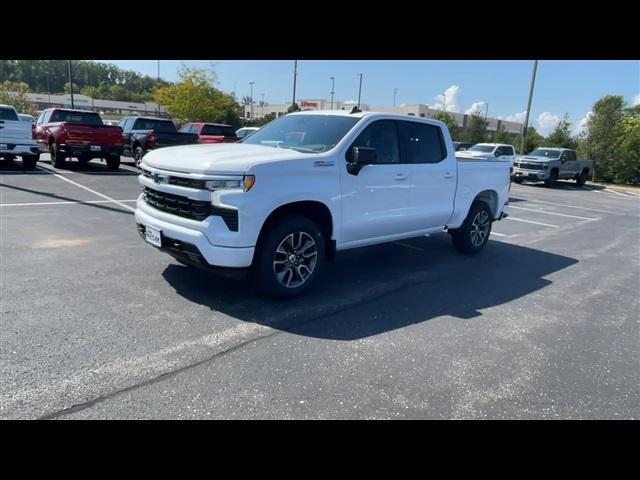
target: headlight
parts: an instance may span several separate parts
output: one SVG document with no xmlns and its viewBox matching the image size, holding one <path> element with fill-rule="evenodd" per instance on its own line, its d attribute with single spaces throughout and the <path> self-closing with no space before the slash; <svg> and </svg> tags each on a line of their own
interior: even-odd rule
<svg viewBox="0 0 640 480">
<path fill-rule="evenodd" d="M 234 189 L 240 189 L 247 191 L 251 189 L 255 183 L 255 175 L 247 175 L 243 176 L 224 178 L 219 178 L 212 180 L 208 180 L 205 182 L 205 186 L 208 190 L 212 191 Z"/>
</svg>

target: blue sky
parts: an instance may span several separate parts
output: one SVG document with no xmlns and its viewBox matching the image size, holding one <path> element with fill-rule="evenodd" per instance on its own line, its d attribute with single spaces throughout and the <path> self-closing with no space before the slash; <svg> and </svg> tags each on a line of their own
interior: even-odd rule
<svg viewBox="0 0 640 480">
<path fill-rule="evenodd" d="M 424 103 L 441 108 L 442 97 L 437 97 L 446 90 L 447 110 L 466 112 L 475 104 L 484 111 L 484 102 L 488 103 L 489 116 L 523 121 L 532 69 L 532 61 L 315 61 L 299 60 L 296 99 L 330 98 L 331 76 L 335 77 L 335 99 L 340 100 L 356 100 L 358 93 L 358 73 L 363 73 L 362 102 L 371 106 L 389 106 L 393 104 L 393 89 L 398 88 L 396 104 Z M 576 130 L 583 123 L 594 102 L 606 94 L 622 94 L 628 103 L 637 103 L 640 92 L 640 61 L 539 61 L 530 124 L 546 135 L 567 112 Z M 259 101 L 263 92 L 267 103 L 281 103 L 292 100 L 293 61 L 177 61 L 161 60 L 160 65 L 160 77 L 167 80 L 176 80 L 178 67 L 182 64 L 203 68 L 213 67 L 218 77 L 218 88 L 228 92 L 235 90 L 240 98 L 250 93 L 250 81 L 254 82 L 254 100 Z M 107 62 L 153 76 L 157 76 L 157 61 L 127 61 L 113 60 Z"/>
</svg>

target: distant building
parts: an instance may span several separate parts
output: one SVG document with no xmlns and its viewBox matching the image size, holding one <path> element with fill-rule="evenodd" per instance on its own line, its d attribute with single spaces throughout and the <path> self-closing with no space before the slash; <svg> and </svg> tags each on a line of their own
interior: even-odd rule
<svg viewBox="0 0 640 480">
<path fill-rule="evenodd" d="M 139 103 L 97 99 L 81 94 L 74 94 L 74 107 L 78 109 L 91 110 L 104 114 L 111 114 L 115 116 L 136 115 L 153 115 L 168 116 L 164 108 L 156 103 L 152 102 Z M 33 102 L 38 110 L 43 110 L 47 108 L 71 108 L 71 94 L 59 95 L 54 95 L 35 93 L 28 93 L 27 96 L 29 100 Z"/>
<path fill-rule="evenodd" d="M 403 104 L 399 106 L 391 107 L 369 107 L 369 105 L 361 103 L 360 108 L 363 111 L 371 111 L 404 114 L 412 116 L 430 118 L 442 110 L 432 108 L 428 105 L 424 104 Z M 245 105 L 245 119 L 259 119 L 273 112 L 278 117 L 285 114 L 292 103 L 268 105 L 262 107 L 253 104 L 253 115 L 251 115 L 251 110 L 249 105 Z M 488 124 L 487 131 L 495 131 L 501 126 L 509 133 L 514 133 L 521 134 L 523 129 L 523 123 L 507 121 L 495 118 L 487 117 Z M 331 102 L 324 99 L 302 99 L 296 102 L 302 110 L 327 110 L 331 109 Z M 471 115 L 454 112 L 446 112 L 455 118 L 458 127 L 466 127 Z M 333 109 L 340 110 L 351 110 L 358 103 L 353 101 L 334 101 Z"/>
</svg>

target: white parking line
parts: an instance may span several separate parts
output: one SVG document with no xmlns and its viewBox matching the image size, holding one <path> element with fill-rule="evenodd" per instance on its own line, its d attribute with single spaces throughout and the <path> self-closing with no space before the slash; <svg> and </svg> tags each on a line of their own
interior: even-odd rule
<svg viewBox="0 0 640 480">
<path fill-rule="evenodd" d="M 66 178 L 63 176 L 54 172 L 53 171 L 53 175 L 60 179 L 69 183 L 92 193 L 96 195 L 112 202 L 130 211 L 135 212 L 135 209 L 108 196 L 91 189 L 78 183 Z M 39 169 L 51 172 L 51 170 L 43 167 L 38 167 Z"/>
<path fill-rule="evenodd" d="M 550 227 L 556 228 L 560 228 L 560 226 L 556 225 L 539 222 L 518 218 L 511 216 L 510 216 L 506 218 L 506 220 L 510 220 L 533 224 Z"/>
<path fill-rule="evenodd" d="M 625 193 L 620 192 L 613 190 L 605 189 L 605 192 L 614 194 L 627 198 L 637 198 L 637 196 L 625 192 Z"/>
<path fill-rule="evenodd" d="M 0 207 L 34 206 L 60 205 L 83 204 L 97 204 L 114 203 L 114 201 L 108 200 L 96 200 L 94 201 L 68 201 L 46 202 L 39 202 L 17 203 L 12 203 L 0 204 Z M 125 202 L 132 203 L 138 200 L 117 200 L 116 203 L 121 202 Z"/>
<path fill-rule="evenodd" d="M 501 237 L 507 237 L 508 235 L 500 233 L 493 231 L 491 231 L 490 235 L 493 235 Z"/>
<path fill-rule="evenodd" d="M 510 205 L 509 208 L 517 209 L 522 210 L 545 214 L 561 216 L 566 217 L 579 219 L 586 220 L 599 220 L 599 217 L 583 217 L 579 216 L 560 213 L 555 212 L 551 212 L 543 210 L 521 207 Z"/>
<path fill-rule="evenodd" d="M 626 216 L 625 213 L 614 212 L 597 209 L 586 207 L 571 205 L 562 204 L 540 200 L 514 197 L 510 197 L 516 200 L 520 200 L 535 203 L 540 203 L 559 206 L 563 207 L 580 209 L 593 211 L 615 215 Z M 512 207 L 511 203 L 509 206 Z"/>
</svg>

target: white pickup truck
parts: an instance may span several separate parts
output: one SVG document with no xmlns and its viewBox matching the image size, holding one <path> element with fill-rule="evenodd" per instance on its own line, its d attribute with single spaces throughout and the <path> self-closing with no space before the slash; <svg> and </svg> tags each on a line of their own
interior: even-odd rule
<svg viewBox="0 0 640 480">
<path fill-rule="evenodd" d="M 292 297 L 305 292 L 317 277 L 325 261 L 334 259 L 336 251 L 446 231 L 451 234 L 454 246 L 462 253 L 477 253 L 486 245 L 493 221 L 506 216 L 510 183 L 510 162 L 469 158 L 457 160 L 447 126 L 439 121 L 394 114 L 355 111 L 312 111 L 289 114 L 272 122 L 239 143 L 193 145 L 166 148 L 151 152 L 143 158 L 139 179 L 143 192 L 138 199 L 135 216 L 139 233 L 149 243 L 170 254 L 183 264 L 218 270 L 244 269 L 249 271 L 259 290 L 281 297 Z"/>
<path fill-rule="evenodd" d="M 39 157 L 37 144 L 34 138 L 33 125 L 32 123 L 20 119 L 16 110 L 13 106 L 0 104 L 0 156 L 6 161 L 13 161 L 16 156 L 22 156 L 23 168 L 31 170 L 35 168 L 37 160 Z"/>
</svg>

